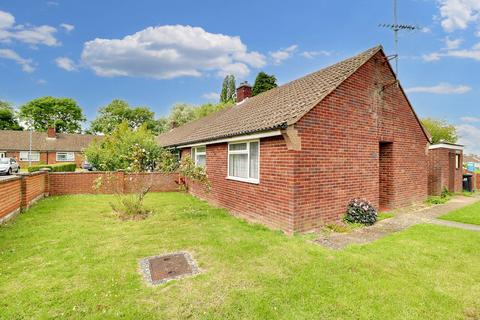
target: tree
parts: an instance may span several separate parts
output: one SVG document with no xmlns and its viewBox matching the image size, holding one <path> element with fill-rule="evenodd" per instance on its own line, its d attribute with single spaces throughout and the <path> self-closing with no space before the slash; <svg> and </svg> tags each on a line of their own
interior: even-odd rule
<svg viewBox="0 0 480 320">
<path fill-rule="evenodd" d="M 86 149 L 84 153 L 89 162 L 99 170 L 110 171 L 95 180 L 93 188 L 97 190 L 102 188 L 106 188 L 113 191 L 117 197 L 117 202 L 110 204 L 114 212 L 122 219 L 142 219 L 147 217 L 151 210 L 144 206 L 144 199 L 153 185 L 154 176 L 150 174 L 129 175 L 129 184 L 136 194 L 127 194 L 123 188 L 118 188 L 119 182 L 124 183 L 124 181 L 118 181 L 119 177 L 111 171 L 124 170 L 130 173 L 138 173 L 159 171 L 165 173 L 171 173 L 177 171 L 182 175 L 186 184 L 187 179 L 209 186 L 208 178 L 204 169 L 195 165 L 189 158 L 179 163 L 178 158 L 174 153 L 162 148 L 157 144 L 155 135 L 147 129 L 146 123 L 135 130 L 130 128 L 128 122 L 123 122 L 115 128 L 111 135 L 107 135 L 101 140 L 94 140 Z"/>
<path fill-rule="evenodd" d="M 458 137 L 455 126 L 452 125 L 443 120 L 436 119 L 430 118 L 426 118 L 421 121 L 423 125 L 431 135 L 432 139 L 432 143 L 446 142 L 451 143 L 457 143 Z"/>
<path fill-rule="evenodd" d="M 224 79 L 222 84 L 222 88 L 220 98 L 220 103 L 227 103 L 234 102 L 236 99 L 236 86 L 235 79 L 234 75 L 227 75 Z"/>
<path fill-rule="evenodd" d="M 172 107 L 169 117 L 169 120 L 170 128 L 177 127 L 194 120 L 196 119 L 195 111 L 195 107 L 192 106 L 187 104 L 177 104 Z"/>
<path fill-rule="evenodd" d="M 78 106 L 76 101 L 70 98 L 58 98 L 47 96 L 32 100 L 20 108 L 20 115 L 21 119 L 32 123 L 33 127 L 36 131 L 45 131 L 50 127 L 55 127 L 57 132 L 76 133 L 81 133 L 81 123 L 85 121 L 85 119 L 81 107 Z"/>
<path fill-rule="evenodd" d="M 220 103 L 216 104 L 208 103 L 201 105 L 195 108 L 195 119 L 198 119 L 206 116 L 214 112 L 220 111 L 221 110 L 233 104 L 233 102 L 229 102 L 225 103 Z"/>
<path fill-rule="evenodd" d="M 94 140 L 84 151 L 85 156 L 92 165 L 98 170 L 107 171 L 125 170 L 130 171 L 151 171 L 155 169 L 163 150 L 156 142 L 154 134 L 148 130 L 145 124 L 135 130 L 130 128 L 126 121 L 116 127 L 113 132 L 101 140 Z"/>
<path fill-rule="evenodd" d="M 0 99 L 0 130 L 23 130 L 18 121 L 17 116 L 14 110 L 8 102 L 2 101 Z"/>
<path fill-rule="evenodd" d="M 254 85 L 252 91 L 252 95 L 254 96 L 271 89 L 277 87 L 276 78 L 274 75 L 269 75 L 262 71 L 263 72 L 259 72 L 255 80 Z"/>
<path fill-rule="evenodd" d="M 136 129 L 145 124 L 148 129 L 158 134 L 157 124 L 154 118 L 154 112 L 147 107 L 131 107 L 126 101 L 118 99 L 114 99 L 111 103 L 99 109 L 99 114 L 91 123 L 89 131 L 92 133 L 98 133 L 109 134 L 113 132 L 119 124 L 126 122 L 131 129 Z"/>
</svg>

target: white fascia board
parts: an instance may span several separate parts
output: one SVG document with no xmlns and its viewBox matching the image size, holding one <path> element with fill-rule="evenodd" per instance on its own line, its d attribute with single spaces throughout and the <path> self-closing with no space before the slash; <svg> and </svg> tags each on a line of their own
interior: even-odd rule
<svg viewBox="0 0 480 320">
<path fill-rule="evenodd" d="M 177 148 L 183 148 L 199 146 L 222 143 L 234 142 L 248 140 L 252 140 L 282 135 L 281 130 L 273 130 L 275 131 L 271 131 L 254 134 L 237 136 L 229 138 L 213 140 L 199 143 L 183 145 L 177 146 Z"/>
<path fill-rule="evenodd" d="M 462 150 L 463 152 L 464 147 L 460 145 L 456 145 L 441 143 L 437 143 L 439 144 L 430 145 L 429 148 L 430 150 L 435 149 L 443 148 L 457 150 Z"/>
</svg>

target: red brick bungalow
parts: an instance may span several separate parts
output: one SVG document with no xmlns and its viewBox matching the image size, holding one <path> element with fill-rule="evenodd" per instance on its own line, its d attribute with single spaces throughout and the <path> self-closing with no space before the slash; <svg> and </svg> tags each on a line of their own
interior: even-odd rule
<svg viewBox="0 0 480 320">
<path fill-rule="evenodd" d="M 82 134 L 76 134 L 56 133 L 55 129 L 51 128 L 46 132 L 32 132 L 32 149 L 31 157 L 32 165 L 39 164 L 50 164 L 70 162 L 75 162 L 79 168 L 83 162 L 82 150 L 86 147 L 98 136 Z M 0 130 L 0 157 L 12 157 L 16 159 L 22 168 L 28 167 L 29 163 L 30 137 L 30 131 L 22 131 Z"/>
<path fill-rule="evenodd" d="M 464 147 L 461 145 L 443 142 L 441 143 L 430 145 L 429 156 L 428 189 L 429 195 L 440 195 L 444 189 L 446 189 L 451 192 L 462 192 L 463 188 L 463 151 Z"/>
<path fill-rule="evenodd" d="M 427 194 L 429 136 L 420 123 L 402 88 L 398 83 L 382 47 L 378 46 L 348 59 L 253 97 L 249 86 L 243 83 L 237 91 L 237 104 L 159 136 L 159 143 L 165 147 L 181 149 L 181 156 L 191 155 L 199 165 L 205 165 L 213 189 L 208 193 L 196 185 L 189 187 L 192 193 L 208 200 L 212 203 L 229 209 L 236 214 L 288 232 L 312 230 L 326 223 L 337 221 L 344 215 L 347 202 L 356 197 L 367 199 L 382 209 L 399 207 L 426 200 Z"/>
</svg>

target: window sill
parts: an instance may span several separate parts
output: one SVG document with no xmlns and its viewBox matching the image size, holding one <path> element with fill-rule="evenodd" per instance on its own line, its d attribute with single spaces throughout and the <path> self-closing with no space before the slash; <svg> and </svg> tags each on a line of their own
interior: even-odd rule
<svg viewBox="0 0 480 320">
<path fill-rule="evenodd" d="M 255 184 L 259 184 L 259 180 L 257 179 L 242 178 L 238 177 L 227 176 L 226 179 L 231 180 L 243 182 L 248 183 Z"/>
<path fill-rule="evenodd" d="M 56 162 L 62 162 L 60 163 L 67 162 L 75 162 L 75 160 L 56 160 Z"/>
</svg>

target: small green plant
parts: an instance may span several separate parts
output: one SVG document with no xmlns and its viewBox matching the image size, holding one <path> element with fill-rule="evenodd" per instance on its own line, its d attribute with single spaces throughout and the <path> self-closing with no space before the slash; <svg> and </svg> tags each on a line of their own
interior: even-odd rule
<svg viewBox="0 0 480 320">
<path fill-rule="evenodd" d="M 429 205 L 435 205 L 442 204 L 446 203 L 449 199 L 449 198 L 438 196 L 431 196 L 427 198 L 426 203 Z"/>
<path fill-rule="evenodd" d="M 377 220 L 378 215 L 377 211 L 372 204 L 368 201 L 360 199 L 352 199 L 347 206 L 347 211 L 343 221 L 353 223 L 360 223 L 364 225 L 370 225 L 374 224 Z"/>
<path fill-rule="evenodd" d="M 125 220 L 141 220 L 146 218 L 152 211 L 148 209 L 144 206 L 144 198 L 148 191 L 149 190 L 143 190 L 142 192 L 135 194 L 130 195 L 126 195 L 119 197 L 117 202 L 110 204 L 114 212 L 120 219 Z"/>
<path fill-rule="evenodd" d="M 182 158 L 179 168 L 179 172 L 181 176 L 185 179 L 194 181 L 199 183 L 205 187 L 209 191 L 211 187 L 207 174 L 204 168 L 196 165 L 192 159 L 188 156 Z M 188 181 L 184 180 L 182 186 L 186 191 L 188 188 Z"/>
<path fill-rule="evenodd" d="M 452 195 L 452 193 L 445 187 L 444 187 L 440 195 L 441 198 L 450 198 Z"/>
</svg>

